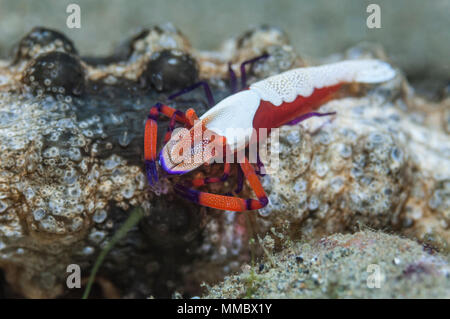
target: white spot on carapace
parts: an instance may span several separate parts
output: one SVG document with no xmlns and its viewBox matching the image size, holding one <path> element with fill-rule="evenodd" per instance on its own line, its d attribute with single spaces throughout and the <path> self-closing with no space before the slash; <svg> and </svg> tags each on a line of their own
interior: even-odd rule
<svg viewBox="0 0 450 319">
<path fill-rule="evenodd" d="M 203 115 L 202 115 L 200 119 L 205 121 L 207 128 L 220 135 L 225 137 L 232 151 L 246 146 L 247 140 L 253 131 L 253 118 L 260 104 L 261 98 L 257 93 L 251 90 L 245 90 L 230 96 L 223 100 Z"/>
<path fill-rule="evenodd" d="M 307 97 L 311 95 L 315 89 L 331 86 L 341 83 L 361 82 L 364 83 L 380 83 L 391 79 L 396 75 L 395 71 L 388 63 L 378 60 L 349 60 L 336 63 L 319 66 L 294 69 L 268 78 L 250 85 L 250 89 L 258 92 L 262 99 L 278 106 L 285 102 L 292 102 L 299 96 Z"/>
</svg>

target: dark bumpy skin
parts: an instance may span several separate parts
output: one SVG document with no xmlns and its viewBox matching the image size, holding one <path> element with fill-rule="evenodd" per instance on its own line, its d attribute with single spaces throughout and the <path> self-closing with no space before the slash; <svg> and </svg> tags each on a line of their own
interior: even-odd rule
<svg viewBox="0 0 450 319">
<path fill-rule="evenodd" d="M 47 94 L 52 94 L 81 95 L 84 90 L 84 71 L 77 56 L 61 52 L 51 52 L 39 56 L 28 64 L 23 75 L 22 81 L 33 89 L 34 93 L 38 95 Z"/>
<path fill-rule="evenodd" d="M 441 250 L 449 247 L 450 160 L 448 156 L 449 99 L 434 105 L 417 98 L 400 76 L 376 88 L 352 86 L 348 98 L 335 100 L 323 107 L 322 111 L 338 111 L 338 116 L 329 124 L 313 118 L 300 125 L 280 128 L 280 165 L 275 174 L 265 176 L 262 181 L 270 200 L 266 208 L 256 213 L 234 213 L 213 210 L 188 203 L 173 193 L 172 184 L 195 177 L 220 176 L 224 167 L 217 165 L 200 168 L 185 176 L 165 176 L 160 169 L 160 181 L 152 189 L 148 186 L 143 169 L 143 135 L 145 120 L 151 106 L 157 102 L 165 102 L 182 111 L 192 106 L 200 116 L 207 110 L 203 90 L 197 90 L 171 101 L 166 98 L 177 89 L 191 84 L 198 78 L 210 82 L 216 102 L 228 95 L 228 61 L 237 72 L 241 62 L 269 52 L 270 57 L 249 69 L 249 82 L 304 65 L 293 50 L 283 33 L 273 28 L 256 29 L 230 41 L 224 50 L 211 53 L 192 50 L 186 38 L 171 25 L 149 28 L 130 39 L 111 57 L 81 59 L 63 35 L 51 32 L 22 41 L 22 54 L 0 63 L 0 266 L 10 287 L 0 293 L 7 296 L 44 297 L 80 297 L 81 290 L 68 290 L 65 285 L 67 265 L 75 263 L 81 265 L 83 278 L 87 278 L 97 256 L 134 207 L 142 207 L 146 216 L 108 255 L 100 270 L 93 297 L 170 297 L 176 290 L 186 297 L 201 294 L 201 282 L 211 284 L 240 269 L 241 264 L 251 262 L 250 246 L 255 257 L 262 252 L 259 245 L 250 245 L 253 234 L 270 237 L 275 246 L 281 246 L 286 238 L 315 238 L 339 232 L 352 232 L 359 224 L 406 234 Z M 201 190 L 224 194 L 236 188 L 236 174 L 234 165 L 227 183 L 212 184 Z M 384 58 L 378 51 L 355 49 L 339 58 Z M 160 144 L 169 120 L 161 119 L 159 136 Z M 251 197 L 252 193 L 244 186 L 241 197 Z"/>
<path fill-rule="evenodd" d="M 118 46 L 113 55 L 119 57 L 120 57 L 124 60 L 129 59 L 133 53 L 136 53 L 136 46 L 141 40 L 145 41 L 146 38 L 153 33 L 160 35 L 164 35 L 167 30 L 156 25 L 149 28 L 143 29 L 135 34 Z M 176 33 L 180 36 L 183 37 L 183 36 L 179 30 L 171 30 Z"/>
<path fill-rule="evenodd" d="M 188 54 L 175 50 L 165 50 L 153 53 L 141 77 L 144 83 L 149 83 L 158 91 L 170 91 L 182 89 L 195 83 L 198 78 L 198 68 L 194 59 Z"/>
<path fill-rule="evenodd" d="M 42 27 L 35 27 L 26 35 L 22 39 L 13 49 L 14 63 L 25 60 L 31 59 L 45 51 L 60 51 L 76 55 L 77 51 L 72 41 L 63 34 L 55 30 Z"/>
<path fill-rule="evenodd" d="M 82 267 L 82 275 L 86 279 L 97 256 L 134 207 L 141 206 L 147 215 L 108 256 L 99 273 L 99 282 L 110 281 L 122 297 L 169 297 L 176 290 L 190 296 L 200 293 L 200 283 L 205 279 L 204 270 L 212 281 L 220 279 L 224 273 L 236 270 L 240 259 L 249 257 L 239 252 L 240 243 L 230 259 L 216 258 L 221 239 L 219 234 L 225 230 L 226 215 L 208 215 L 205 208 L 186 202 L 172 193 L 171 185 L 162 174 L 160 183 L 150 190 L 143 172 L 143 132 L 146 117 L 152 105 L 159 101 L 168 103 L 182 111 L 192 106 L 200 115 L 208 109 L 203 92 L 198 90 L 172 101 L 167 101 L 167 95 L 194 83 L 199 78 L 199 67 L 190 50 L 187 40 L 171 26 L 152 28 L 129 41 L 130 52 L 119 59 L 84 59 L 79 57 L 70 42 L 61 34 L 40 28 L 36 29 L 20 42 L 21 53 L 15 56 L 15 63 L 0 69 L 0 73 L 7 76 L 6 86 L 0 86 L 0 124 L 2 156 L 0 163 L 0 268 L 5 269 L 5 277 L 13 291 L 25 297 L 78 297 L 80 293 L 65 289 L 66 266 L 75 262 Z M 216 97 L 220 99 L 229 94 L 229 89 L 218 73 L 219 86 L 211 86 Z M 159 135 L 160 144 L 169 121 L 162 116 Z M 214 218 L 216 230 L 204 233 L 204 227 Z M 231 186 L 215 188 L 219 192 L 232 190 L 234 179 L 230 178 Z M 220 174 L 221 167 L 208 167 L 208 174 Z M 111 296 L 111 292 L 95 289 L 96 296 Z"/>
</svg>

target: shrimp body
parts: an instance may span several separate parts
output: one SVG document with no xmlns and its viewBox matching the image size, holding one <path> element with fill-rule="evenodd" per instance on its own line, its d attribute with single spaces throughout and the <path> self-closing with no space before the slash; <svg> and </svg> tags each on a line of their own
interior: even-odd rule
<svg viewBox="0 0 450 319">
<path fill-rule="evenodd" d="M 395 70 L 387 63 L 379 60 L 351 60 L 325 65 L 293 69 L 252 84 L 247 88 L 222 100 L 201 116 L 195 125 L 192 117 L 187 115 L 183 119 L 180 114 L 179 119 L 190 130 L 190 134 L 174 137 L 168 140 L 160 153 L 159 162 L 163 169 L 170 174 L 183 174 L 191 171 L 213 159 L 213 155 L 199 156 L 210 145 L 216 143 L 219 148 L 225 140 L 225 146 L 228 151 L 235 152 L 248 146 L 252 134 L 262 129 L 270 130 L 287 124 L 293 124 L 311 116 L 322 115 L 314 112 L 332 96 L 343 84 L 356 82 L 361 83 L 380 83 L 392 79 L 396 74 Z M 259 200 L 246 200 L 235 197 L 204 193 L 179 186 L 178 191 L 186 198 L 206 206 L 222 209 L 240 211 L 264 207 L 267 203 L 267 199 L 253 168 L 249 162 L 241 163 L 241 168 Z M 198 160 L 184 161 L 173 161 L 183 145 L 190 145 L 190 156 Z M 159 111 L 176 120 L 176 112 L 168 109 Z M 213 134 L 222 138 L 213 140 L 201 137 L 206 133 Z M 152 137 L 151 151 L 154 159 L 155 137 Z"/>
<path fill-rule="evenodd" d="M 387 81 L 395 76 L 395 72 L 389 64 L 378 60 L 351 60 L 314 67 L 298 68 L 275 75 L 253 84 L 246 90 L 239 92 L 224 99 L 200 117 L 207 128 L 235 143 L 229 145 L 233 151 L 247 146 L 246 136 L 243 132 L 251 133 L 254 129 L 258 130 L 264 128 L 268 130 L 284 125 L 298 118 L 319 108 L 342 84 L 355 82 L 366 83 L 377 83 Z"/>
</svg>

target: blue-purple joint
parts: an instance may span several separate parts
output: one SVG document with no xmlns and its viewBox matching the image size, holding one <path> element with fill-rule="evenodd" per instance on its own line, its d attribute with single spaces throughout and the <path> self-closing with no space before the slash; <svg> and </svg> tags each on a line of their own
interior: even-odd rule
<svg viewBox="0 0 450 319">
<path fill-rule="evenodd" d="M 256 175 L 257 174 L 262 177 L 266 175 L 267 174 L 261 173 L 262 168 L 264 168 L 264 165 L 260 159 L 259 154 L 257 156 L 257 164 L 258 170 L 256 171 Z"/>
<path fill-rule="evenodd" d="M 245 89 L 246 87 L 246 74 L 245 65 L 254 63 L 260 60 L 265 59 L 269 57 L 269 53 L 268 55 L 267 53 L 249 60 L 243 62 L 240 67 L 241 75 L 241 89 Z"/>
<path fill-rule="evenodd" d="M 238 175 L 237 177 L 238 181 L 238 185 L 235 191 L 236 194 L 238 194 L 242 191 L 243 187 L 243 179 L 244 175 L 242 170 L 239 166 L 238 168 Z"/>
<path fill-rule="evenodd" d="M 173 115 L 171 119 L 170 124 L 168 127 L 167 131 L 172 133 L 175 127 L 176 121 L 176 117 L 177 115 L 181 117 L 185 116 L 184 115 L 183 112 L 176 110 Z"/>
<path fill-rule="evenodd" d="M 263 207 L 265 207 L 268 203 L 268 199 L 267 197 L 263 197 L 258 199 L 262 206 Z M 251 199 L 247 199 L 246 202 L 246 206 L 247 210 L 252 210 L 251 204 L 253 200 Z"/>
<path fill-rule="evenodd" d="M 157 121 L 158 115 L 161 110 L 162 104 L 163 103 L 157 102 L 150 110 L 150 114 L 148 115 L 148 119 L 153 119 L 151 120 Z M 156 108 L 158 110 L 158 114 L 154 115 L 151 114 L 151 112 L 153 108 Z"/>
<path fill-rule="evenodd" d="M 246 209 L 248 210 L 252 210 L 251 206 L 252 200 L 253 199 L 247 199 L 246 202 Z"/>
<path fill-rule="evenodd" d="M 267 197 L 261 197 L 263 198 L 259 198 L 259 201 L 264 208 L 267 204 L 268 204 L 269 200 Z"/>
<path fill-rule="evenodd" d="M 200 192 L 192 189 L 190 189 L 180 184 L 175 184 L 174 189 L 178 194 L 186 199 L 195 203 L 198 203 L 199 201 L 199 196 Z"/>
<path fill-rule="evenodd" d="M 147 160 L 145 162 L 145 168 L 147 176 L 148 181 L 150 185 L 154 185 L 158 180 L 157 170 L 156 169 L 156 165 L 155 161 L 151 161 Z"/>
<path fill-rule="evenodd" d="M 179 96 L 189 92 L 195 89 L 200 86 L 203 86 L 209 105 L 210 106 L 214 105 L 215 103 L 211 90 L 208 83 L 205 81 L 200 81 L 188 87 L 183 89 L 180 91 L 173 94 L 168 97 L 171 100 Z"/>
<path fill-rule="evenodd" d="M 230 76 L 230 81 L 231 91 L 233 94 L 237 92 L 238 89 L 237 84 L 237 79 L 236 75 L 231 66 L 231 62 L 229 63 L 228 64 L 228 68 Z"/>
</svg>

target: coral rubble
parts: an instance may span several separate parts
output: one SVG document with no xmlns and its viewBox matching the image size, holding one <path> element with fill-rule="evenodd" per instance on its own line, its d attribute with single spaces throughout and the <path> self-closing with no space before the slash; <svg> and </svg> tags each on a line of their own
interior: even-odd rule
<svg viewBox="0 0 450 319">
<path fill-rule="evenodd" d="M 335 234 L 311 243 L 291 243 L 279 253 L 271 254 L 260 263 L 254 266 L 246 265 L 239 274 L 226 277 L 222 283 L 208 288 L 204 298 L 395 298 L 450 298 L 450 267 L 448 257 L 427 252 L 417 242 L 378 232 L 364 231 L 349 235 Z"/>
</svg>

